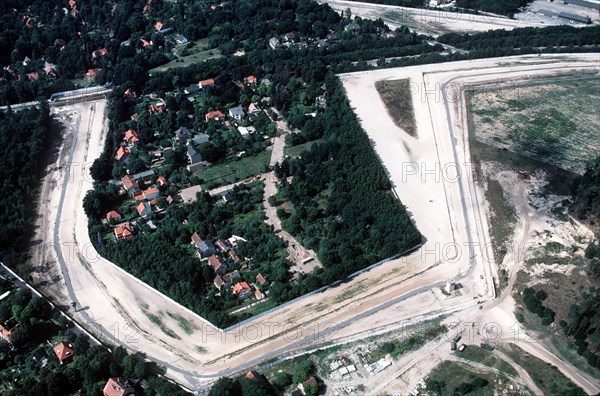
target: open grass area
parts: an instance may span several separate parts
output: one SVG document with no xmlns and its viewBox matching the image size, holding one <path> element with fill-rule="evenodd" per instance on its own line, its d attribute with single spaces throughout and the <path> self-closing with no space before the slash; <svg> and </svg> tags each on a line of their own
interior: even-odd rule
<svg viewBox="0 0 600 396">
<path fill-rule="evenodd" d="M 163 72 L 172 68 L 178 68 L 190 66 L 192 64 L 206 61 L 206 60 L 218 58 L 222 56 L 219 49 L 207 49 L 207 40 L 198 40 L 197 42 L 178 46 L 174 51 L 174 54 L 179 57 L 163 65 L 154 68 L 148 71 L 150 74 L 154 72 Z"/>
<path fill-rule="evenodd" d="M 231 159 L 221 163 L 215 164 L 200 170 L 195 174 L 204 181 L 202 188 L 213 188 L 220 185 L 230 184 L 246 178 L 264 173 L 269 163 L 271 152 L 266 150 L 253 156 Z"/>
<path fill-rule="evenodd" d="M 297 157 L 304 151 L 308 150 L 315 144 L 319 143 L 323 141 L 323 139 L 316 139 L 318 140 L 311 141 L 301 144 L 294 146 L 285 146 L 284 149 L 284 154 L 292 158 Z"/>
<path fill-rule="evenodd" d="M 517 346 L 509 344 L 504 344 L 501 347 L 504 352 L 520 366 L 527 371 L 535 383 L 545 395 L 585 395 L 585 392 L 566 377 L 554 366 L 547 363 L 525 352 Z"/>
<path fill-rule="evenodd" d="M 412 93 L 410 87 L 410 83 L 408 79 L 392 80 L 376 81 L 375 86 L 385 105 L 388 113 L 396 125 L 412 136 L 416 138 L 417 134 L 416 125 L 412 100 Z"/>
<path fill-rule="evenodd" d="M 463 363 L 448 361 L 444 361 L 433 369 L 426 382 L 428 394 L 439 395 L 460 395 L 467 394 L 474 396 L 491 396 L 497 394 L 502 394 L 501 390 L 508 390 L 511 381 L 507 378 L 490 371 L 478 371 Z M 513 387 L 511 394 L 524 394 L 522 389 L 518 390 Z"/>
<path fill-rule="evenodd" d="M 499 182 L 488 178 L 485 194 L 486 199 L 490 205 L 491 209 L 490 220 L 490 230 L 493 246 L 494 258 L 497 264 L 501 264 L 507 252 L 508 248 L 507 244 L 509 244 L 512 238 L 517 220 L 515 209 L 509 202 Z"/>
<path fill-rule="evenodd" d="M 586 162 L 600 154 L 600 140 L 597 133 L 600 128 L 600 78 L 578 76 L 550 81 L 541 81 L 508 87 L 478 89 L 467 93 L 470 123 L 477 141 L 501 150 L 519 154 L 565 170 L 581 174 L 584 170 Z"/>
<path fill-rule="evenodd" d="M 482 364 L 488 367 L 496 369 L 501 372 L 511 376 L 518 376 L 516 370 L 509 364 L 496 356 L 491 352 L 484 349 L 476 345 L 469 345 L 463 352 L 456 352 L 456 356 L 460 358 Z"/>
</svg>

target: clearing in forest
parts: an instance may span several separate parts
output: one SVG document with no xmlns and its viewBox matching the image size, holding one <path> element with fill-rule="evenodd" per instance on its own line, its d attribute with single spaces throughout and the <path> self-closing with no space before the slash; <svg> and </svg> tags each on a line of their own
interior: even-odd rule
<svg viewBox="0 0 600 396">
<path fill-rule="evenodd" d="M 402 79 L 400 80 L 384 80 L 375 82 L 375 86 L 386 107 L 388 113 L 396 125 L 413 137 L 417 137 L 417 132 L 412 100 L 412 96 L 410 87 L 410 83 L 408 79 Z"/>
</svg>

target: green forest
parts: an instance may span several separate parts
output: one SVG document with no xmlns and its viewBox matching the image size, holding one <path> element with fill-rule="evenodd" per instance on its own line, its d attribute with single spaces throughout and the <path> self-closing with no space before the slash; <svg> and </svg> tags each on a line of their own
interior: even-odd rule
<svg viewBox="0 0 600 396">
<path fill-rule="evenodd" d="M 31 224 L 34 220 L 37 210 L 37 190 L 48 152 L 48 148 L 53 142 L 57 135 L 51 127 L 51 122 L 47 105 L 43 104 L 40 109 L 0 112 L 0 179 L 2 183 L 0 187 L 0 251 L 3 257 L 2 261 L 12 265 L 21 272 L 26 271 L 26 257 L 24 253 L 30 241 L 32 234 Z"/>
</svg>

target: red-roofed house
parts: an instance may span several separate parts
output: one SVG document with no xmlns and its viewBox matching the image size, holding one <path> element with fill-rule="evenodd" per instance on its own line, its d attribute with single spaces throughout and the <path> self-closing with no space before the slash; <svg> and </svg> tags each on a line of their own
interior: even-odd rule
<svg viewBox="0 0 600 396">
<path fill-rule="evenodd" d="M 265 298 L 264 292 L 263 294 L 257 287 L 255 290 L 254 296 L 255 294 L 256 299 L 261 300 Z"/>
<path fill-rule="evenodd" d="M 145 199 L 150 200 L 152 200 L 159 197 L 160 193 L 159 189 L 155 187 L 153 187 L 143 191 L 143 195 Z"/>
<path fill-rule="evenodd" d="M 130 129 L 125 132 L 124 141 L 128 143 L 129 144 L 134 144 L 138 142 L 139 142 L 139 137 L 136 131 L 131 129 Z"/>
<path fill-rule="evenodd" d="M 127 175 L 121 178 L 121 179 L 123 186 L 124 189 L 132 196 L 133 196 L 140 191 L 138 182 L 137 181 L 132 175 Z"/>
<path fill-rule="evenodd" d="M 207 79 L 205 80 L 201 80 L 198 85 L 199 85 L 200 89 L 202 89 L 206 87 L 214 85 L 214 83 L 215 83 L 213 79 Z"/>
<path fill-rule="evenodd" d="M 255 76 L 251 75 L 245 78 L 245 80 L 246 84 L 248 85 L 253 84 L 257 84 L 257 78 Z"/>
<path fill-rule="evenodd" d="M 308 380 L 298 385 L 298 389 L 300 390 L 303 395 L 306 395 L 305 387 L 310 386 L 317 386 L 318 388 L 318 384 L 315 378 L 311 376 Z"/>
<path fill-rule="evenodd" d="M 251 114 L 255 114 L 260 112 L 261 110 L 257 104 L 251 103 L 248 108 L 248 112 Z"/>
<path fill-rule="evenodd" d="M 240 299 L 245 299 L 249 297 L 252 293 L 252 290 L 248 284 L 249 283 L 243 282 L 238 282 L 232 289 L 232 293 Z"/>
<path fill-rule="evenodd" d="M 208 260 L 214 271 L 219 275 L 223 273 L 227 268 L 226 264 L 222 262 L 222 260 L 217 256 L 213 254 L 213 255 L 210 256 Z"/>
<path fill-rule="evenodd" d="M 72 344 L 64 342 L 61 342 L 53 348 L 54 352 L 56 355 L 61 364 L 62 364 L 72 358 L 74 354 L 74 352 L 72 348 Z"/>
<path fill-rule="evenodd" d="M 121 220 L 122 216 L 117 212 L 114 210 L 112 210 L 106 213 L 106 219 L 110 221 L 111 220 L 117 221 Z"/>
<path fill-rule="evenodd" d="M 157 22 L 154 26 L 157 31 L 161 31 L 163 27 L 163 23 L 159 21 L 160 22 Z"/>
<path fill-rule="evenodd" d="M 118 239 L 127 239 L 133 237 L 133 230 L 132 226 L 128 223 L 118 226 L 114 229 L 115 237 Z"/>
<path fill-rule="evenodd" d="M 236 264 L 241 261 L 239 257 L 236 252 L 232 249 L 228 251 L 228 253 L 230 257 L 234 263 L 235 264 Z"/>
<path fill-rule="evenodd" d="M 208 122 L 211 120 L 219 121 L 224 118 L 224 116 L 222 112 L 218 110 L 217 111 L 213 111 L 205 114 L 205 121 Z"/>
<path fill-rule="evenodd" d="M 202 239 L 195 231 L 194 233 L 191 237 L 191 243 L 195 246 L 197 247 L 200 243 L 201 241 L 202 243 Z"/>
<path fill-rule="evenodd" d="M 37 72 L 31 72 L 33 73 L 28 73 L 27 76 L 29 80 L 38 80 L 39 76 Z"/>
<path fill-rule="evenodd" d="M 103 390 L 103 396 L 120 396 L 135 395 L 135 387 L 132 381 L 123 379 L 124 378 L 111 377 L 107 382 Z"/>
<path fill-rule="evenodd" d="M 6 323 L 0 323 L 0 335 L 5 341 L 10 342 L 11 337 L 14 332 L 18 330 L 21 326 L 18 323 L 12 326 Z"/>
<path fill-rule="evenodd" d="M 142 44 L 142 48 L 143 46 L 144 48 L 149 46 L 153 44 L 152 43 L 151 41 L 144 40 L 146 39 L 141 38 L 140 40 Z"/>
<path fill-rule="evenodd" d="M 103 69 L 88 69 L 88 70 L 86 74 L 86 81 L 91 82 L 93 82 L 97 73 Z"/>
<path fill-rule="evenodd" d="M 96 58 L 98 57 L 107 55 L 108 52 L 106 48 L 102 48 L 97 50 L 92 53 L 92 58 Z"/>
<path fill-rule="evenodd" d="M 117 151 L 115 158 L 118 160 L 120 160 L 124 158 L 126 156 L 130 155 L 130 154 L 129 150 L 125 147 L 122 147 L 121 145 Z"/>
<path fill-rule="evenodd" d="M 269 283 L 268 282 L 263 275 L 259 273 L 256 277 L 257 282 L 262 286 L 264 286 Z"/>
<path fill-rule="evenodd" d="M 143 201 L 137 205 L 136 209 L 138 213 L 141 217 L 145 217 L 151 214 L 152 212 L 152 208 L 150 204 L 150 203 Z"/>
<path fill-rule="evenodd" d="M 168 186 L 169 183 L 167 179 L 163 176 L 159 176 L 157 179 L 157 183 L 162 187 L 164 186 Z"/>
</svg>

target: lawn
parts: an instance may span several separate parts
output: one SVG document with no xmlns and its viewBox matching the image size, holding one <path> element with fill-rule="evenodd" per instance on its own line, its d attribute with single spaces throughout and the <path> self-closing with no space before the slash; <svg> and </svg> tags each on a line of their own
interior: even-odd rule
<svg viewBox="0 0 600 396">
<path fill-rule="evenodd" d="M 292 158 L 298 157 L 301 153 L 308 150 L 315 144 L 323 142 L 323 139 L 316 139 L 318 140 L 311 141 L 301 144 L 294 146 L 285 146 L 284 149 L 284 154 Z"/>
<path fill-rule="evenodd" d="M 517 373 L 511 365 L 494 355 L 493 352 L 488 351 L 476 345 L 470 345 L 462 352 L 456 352 L 456 356 L 463 359 L 483 364 L 491 368 L 495 368 L 499 371 L 508 375 L 517 376 Z"/>
<path fill-rule="evenodd" d="M 175 50 L 174 53 L 180 57 L 167 63 L 149 70 L 150 74 L 154 72 L 163 72 L 172 68 L 177 68 L 186 67 L 199 62 L 203 62 L 212 59 L 218 58 L 222 56 L 219 49 L 206 49 L 206 41 L 200 40 L 190 47 L 189 49 L 187 44 L 178 46 Z"/>
<path fill-rule="evenodd" d="M 426 382 L 427 387 L 427 391 L 431 392 L 436 395 L 456 395 L 468 394 L 471 396 L 489 395 L 490 396 L 500 393 L 500 389 L 496 389 L 496 384 L 499 378 L 497 374 L 490 372 L 483 373 L 471 371 L 469 366 L 458 362 L 444 361 L 433 369 Z M 507 378 L 504 382 L 508 385 L 510 382 Z M 513 394 L 520 394 L 518 392 Z"/>
<path fill-rule="evenodd" d="M 256 155 L 247 157 L 243 157 L 239 159 L 237 157 L 229 159 L 224 162 L 215 164 L 200 170 L 196 174 L 199 178 L 204 180 L 202 187 L 208 189 L 223 185 L 234 183 L 241 180 L 264 173 L 269 164 L 271 152 L 266 150 Z"/>
</svg>

